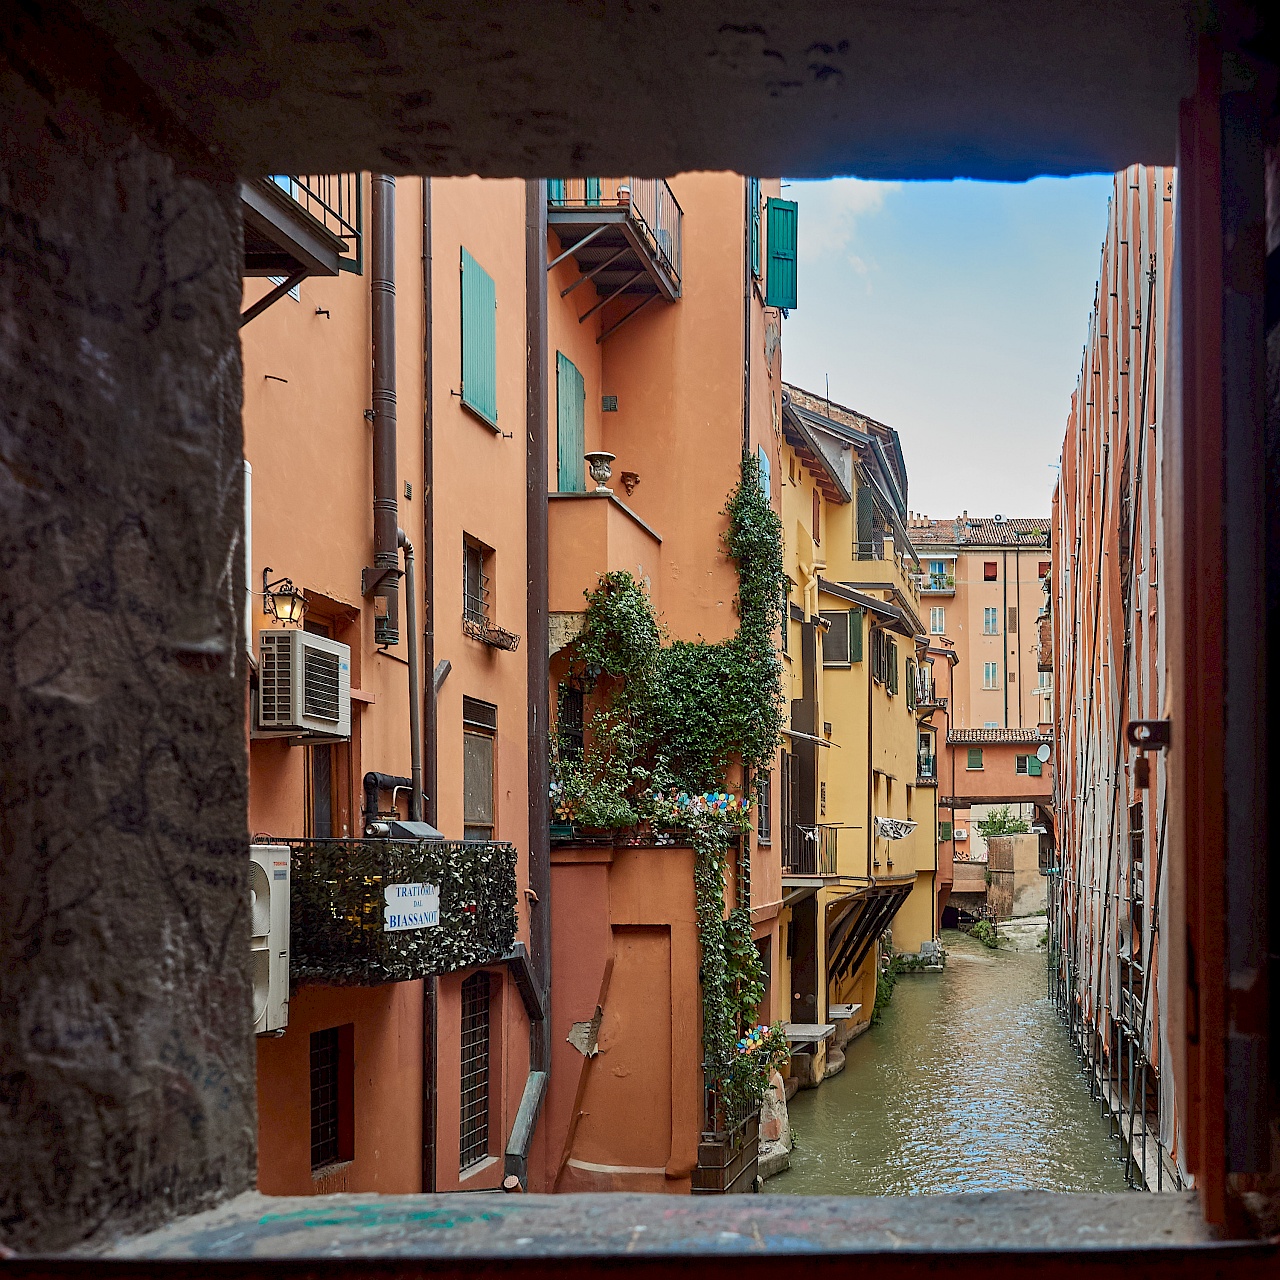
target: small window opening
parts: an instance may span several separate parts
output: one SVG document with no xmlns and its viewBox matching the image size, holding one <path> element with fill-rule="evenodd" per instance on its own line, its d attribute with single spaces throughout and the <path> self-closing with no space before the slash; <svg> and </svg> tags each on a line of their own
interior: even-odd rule
<svg viewBox="0 0 1280 1280">
<path fill-rule="evenodd" d="M 482 971 L 469 976 L 462 984 L 460 1134 L 460 1172 L 464 1172 L 487 1157 L 489 1151 L 490 1059 L 490 974 Z"/>
</svg>

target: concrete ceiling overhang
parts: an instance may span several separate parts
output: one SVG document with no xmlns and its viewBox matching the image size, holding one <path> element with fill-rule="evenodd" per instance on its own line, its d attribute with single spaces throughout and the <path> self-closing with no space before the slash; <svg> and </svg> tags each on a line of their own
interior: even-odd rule
<svg viewBox="0 0 1280 1280">
<path fill-rule="evenodd" d="M 1040 174 L 1116 170 L 1131 162 L 1173 162 L 1177 104 L 1192 84 L 1193 5 L 1175 0 L 956 0 L 952 3 L 904 5 L 895 0 L 838 4 L 825 0 L 652 0 L 640 5 L 583 4 L 578 0 L 433 0 L 433 4 L 315 0 L 269 5 L 256 0 L 81 0 L 80 11 L 190 131 L 245 174 L 356 170 L 526 176 L 630 173 L 658 176 L 710 167 L 765 174 L 899 178 L 975 177 L 1017 180 Z"/>
</svg>

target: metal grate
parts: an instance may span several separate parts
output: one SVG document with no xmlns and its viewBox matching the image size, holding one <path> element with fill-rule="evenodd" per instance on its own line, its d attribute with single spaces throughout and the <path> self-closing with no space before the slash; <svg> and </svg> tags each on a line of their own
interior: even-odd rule
<svg viewBox="0 0 1280 1280">
<path fill-rule="evenodd" d="M 338 1161 L 340 1157 L 339 1127 L 340 1121 L 340 1041 L 338 1027 L 312 1033 L 310 1037 L 310 1104 L 311 1126 L 311 1168 L 315 1170 Z"/>
<path fill-rule="evenodd" d="M 259 701 L 259 719 L 263 726 L 292 723 L 290 699 L 292 667 L 290 637 L 286 632 L 263 633 L 260 638 Z"/>
<path fill-rule="evenodd" d="M 488 972 L 478 972 L 466 979 L 462 986 L 460 1172 L 485 1159 L 488 1153 L 489 1121 L 490 981 Z"/>
<path fill-rule="evenodd" d="M 327 651 L 305 646 L 303 654 L 303 676 L 304 710 L 307 715 L 337 723 L 340 717 L 340 666 L 338 656 Z"/>
<path fill-rule="evenodd" d="M 485 548 L 466 540 L 464 544 L 464 618 L 473 621 L 482 621 L 489 615 L 489 576 L 485 571 Z"/>
</svg>

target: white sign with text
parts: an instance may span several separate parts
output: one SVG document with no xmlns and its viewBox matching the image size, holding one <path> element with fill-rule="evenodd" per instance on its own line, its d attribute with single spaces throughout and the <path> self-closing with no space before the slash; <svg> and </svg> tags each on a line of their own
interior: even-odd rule
<svg viewBox="0 0 1280 1280">
<path fill-rule="evenodd" d="M 398 931 L 439 926 L 439 886 L 431 884 L 418 883 L 389 885 L 385 889 L 385 900 L 384 931 Z"/>
</svg>

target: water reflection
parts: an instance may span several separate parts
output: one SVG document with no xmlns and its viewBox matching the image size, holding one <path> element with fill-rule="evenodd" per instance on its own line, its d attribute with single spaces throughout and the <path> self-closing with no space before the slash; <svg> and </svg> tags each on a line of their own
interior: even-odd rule
<svg viewBox="0 0 1280 1280">
<path fill-rule="evenodd" d="M 1036 1188 L 1063 1192 L 1122 1191 L 1126 1186 L 1118 1150 L 1089 1095 L 1070 1041 L 1045 992 L 1044 953 L 990 952 L 961 933 L 948 932 L 943 939 L 949 955 L 945 974 L 902 977 L 882 1023 L 848 1046 L 846 1070 L 817 1089 L 798 1092 L 789 1106 L 795 1143 L 791 1170 L 766 1183 L 768 1193 L 894 1195 Z"/>
</svg>

